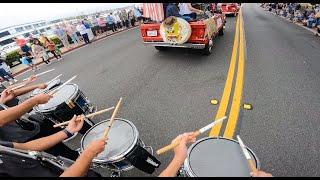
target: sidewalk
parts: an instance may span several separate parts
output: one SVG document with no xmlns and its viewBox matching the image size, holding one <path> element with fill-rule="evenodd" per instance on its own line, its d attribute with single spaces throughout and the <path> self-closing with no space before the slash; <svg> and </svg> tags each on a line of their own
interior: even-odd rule
<svg viewBox="0 0 320 180">
<path fill-rule="evenodd" d="M 318 34 L 317 31 L 317 29 L 315 28 L 309 28 L 305 26 L 304 27 L 302 23 L 294 22 L 287 18 L 282 16 L 283 15 L 278 15 L 274 12 L 270 11 L 268 11 L 263 8 L 264 10 L 281 18 L 287 21 L 297 25 L 311 32 L 315 35 L 320 36 L 319 32 Z"/>
<path fill-rule="evenodd" d="M 11 69 L 13 76 L 16 76 L 20 74 L 29 70 L 31 70 L 31 68 L 26 66 L 27 65 L 20 64 L 12 68 Z M 98 36 L 95 36 L 91 42 L 94 42 L 105 38 L 111 35 L 115 34 L 131 29 L 139 26 L 140 25 L 136 25 L 134 26 L 129 28 L 123 29 L 120 30 L 112 33 L 108 32 L 110 31 L 106 32 L 109 34 L 104 33 Z M 82 42 L 77 45 L 76 46 L 72 44 L 70 49 L 64 48 L 66 47 L 60 48 L 62 55 L 66 53 L 70 52 L 86 45 L 84 42 Z M 34 59 L 34 64 L 35 62 L 37 66 L 44 63 L 41 59 Z M 53 57 L 51 57 L 50 60 L 55 60 L 55 58 Z"/>
</svg>

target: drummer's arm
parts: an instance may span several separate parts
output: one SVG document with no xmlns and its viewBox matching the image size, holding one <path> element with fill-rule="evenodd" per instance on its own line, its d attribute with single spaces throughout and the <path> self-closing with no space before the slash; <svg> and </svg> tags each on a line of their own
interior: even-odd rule
<svg viewBox="0 0 320 180">
<path fill-rule="evenodd" d="M 19 96 L 30 92 L 38 88 L 41 89 L 43 89 L 47 87 L 47 85 L 43 83 L 41 84 L 39 84 L 27 86 L 14 90 L 14 92 L 15 96 Z"/>
<path fill-rule="evenodd" d="M 161 172 L 162 173 L 158 176 L 161 177 L 176 177 L 177 173 L 183 164 L 184 160 L 184 159 L 174 157 L 173 159 L 165 170 Z"/>
<path fill-rule="evenodd" d="M 41 138 L 24 143 L 13 143 L 14 148 L 19 149 L 26 150 L 39 151 L 43 151 L 48 149 L 52 147 L 61 142 L 68 137 L 66 133 L 62 131 L 61 131 L 52 135 Z"/>
<path fill-rule="evenodd" d="M 104 150 L 105 144 L 106 143 L 105 140 L 101 139 L 99 140 L 93 141 L 92 143 L 88 145 L 84 151 L 83 151 L 74 164 L 64 171 L 60 176 L 61 177 L 80 177 L 85 176 L 90 167 L 91 163 L 94 158 L 95 157 Z"/>
<path fill-rule="evenodd" d="M 165 170 L 160 173 L 159 177 L 175 177 L 177 174 L 187 156 L 187 143 L 194 142 L 195 140 L 194 133 L 192 132 L 187 132 L 189 133 L 185 133 L 178 136 L 172 141 L 172 144 L 179 141 L 179 145 L 174 148 L 174 154 L 175 154 L 173 159 Z"/>
<path fill-rule="evenodd" d="M 68 134 L 70 133 L 70 136 L 77 132 L 82 128 L 83 124 L 83 116 L 75 116 L 70 120 L 69 124 L 65 130 L 58 132 L 49 136 L 44 137 L 34 140 L 24 143 L 14 143 L 14 148 L 26 150 L 41 151 L 47 150 L 48 149 L 63 141 L 64 139 L 68 138 Z"/>
<path fill-rule="evenodd" d="M 38 104 L 38 100 L 35 95 L 35 97 L 28 99 L 20 104 L 16 106 L 9 108 L 5 110 L 0 111 L 0 127 L 1 127 L 17 119 L 18 119 L 24 114 L 30 111 L 34 106 Z"/>
</svg>

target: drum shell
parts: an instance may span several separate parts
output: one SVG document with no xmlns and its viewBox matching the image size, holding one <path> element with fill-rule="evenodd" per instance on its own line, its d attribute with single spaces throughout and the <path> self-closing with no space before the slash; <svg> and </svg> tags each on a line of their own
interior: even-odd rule
<svg viewBox="0 0 320 180">
<path fill-rule="evenodd" d="M 48 109 L 44 110 L 41 110 L 37 107 L 34 108 L 34 110 L 42 114 L 50 119 L 55 122 L 61 123 L 69 120 L 72 118 L 74 114 L 79 115 L 84 114 L 88 114 L 89 112 L 89 103 L 86 97 L 78 87 L 79 86 L 76 86 L 76 90 L 72 96 L 71 98 L 70 98 L 66 101 L 53 108 Z"/>
<path fill-rule="evenodd" d="M 195 146 L 202 141 L 204 141 L 210 139 L 223 139 L 234 142 L 238 144 L 240 144 L 235 140 L 222 137 L 206 137 L 208 138 L 203 138 L 198 140 L 194 143 L 188 148 L 188 155 L 183 165 L 180 170 L 180 176 L 189 177 L 198 177 L 191 169 L 189 162 L 190 157 L 189 156 L 191 152 L 194 147 Z M 248 150 L 256 165 L 256 167 L 259 171 L 260 167 L 260 162 L 258 158 L 254 152 L 249 148 L 247 146 L 247 150 Z M 226 176 L 228 176 L 227 174 Z"/>
</svg>

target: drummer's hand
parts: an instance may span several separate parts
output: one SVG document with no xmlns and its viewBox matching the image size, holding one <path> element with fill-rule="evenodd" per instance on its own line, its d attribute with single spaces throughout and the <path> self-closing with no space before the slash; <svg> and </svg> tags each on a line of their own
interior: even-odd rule
<svg viewBox="0 0 320 180">
<path fill-rule="evenodd" d="M 45 89 L 48 85 L 44 83 L 40 84 L 38 86 L 39 89 Z"/>
<path fill-rule="evenodd" d="M 80 115 L 78 116 L 74 115 L 72 119 L 70 121 L 67 127 L 66 128 L 69 132 L 74 133 L 79 132 L 77 131 L 81 130 L 82 127 L 84 123 L 84 117 L 85 119 L 84 115 Z"/>
<path fill-rule="evenodd" d="M 92 157 L 95 157 L 105 149 L 106 142 L 107 141 L 103 139 L 99 139 L 97 140 L 96 140 L 92 142 L 85 148 L 84 153 Z"/>
<path fill-rule="evenodd" d="M 35 75 L 31 75 L 27 80 L 27 82 L 25 83 L 29 84 L 35 81 L 37 78 Z"/>
<path fill-rule="evenodd" d="M 15 99 L 15 96 L 14 91 L 13 91 L 9 89 L 6 89 L 1 93 L 0 102 L 4 104 L 9 101 L 13 99 L 14 97 Z"/>
<path fill-rule="evenodd" d="M 265 171 L 259 171 L 255 172 L 252 172 L 250 173 L 252 177 L 273 177 L 272 174 L 264 172 Z"/>
<path fill-rule="evenodd" d="M 189 132 L 180 135 L 175 138 L 171 143 L 175 143 L 175 142 L 180 140 L 180 141 L 179 145 L 174 148 L 174 154 L 175 152 L 174 159 L 175 159 L 181 162 L 182 162 L 186 159 L 187 155 L 187 144 L 191 142 L 195 142 L 196 138 L 193 136 L 193 132 Z"/>
<path fill-rule="evenodd" d="M 53 96 L 48 94 L 41 93 L 37 95 L 32 98 L 33 99 L 35 100 L 37 104 L 44 104 L 48 102 Z"/>
</svg>

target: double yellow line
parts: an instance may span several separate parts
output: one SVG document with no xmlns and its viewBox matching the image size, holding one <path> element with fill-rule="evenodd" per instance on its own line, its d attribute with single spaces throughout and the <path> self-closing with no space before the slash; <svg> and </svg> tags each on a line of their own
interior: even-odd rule
<svg viewBox="0 0 320 180">
<path fill-rule="evenodd" d="M 242 9 L 240 11 L 237 18 L 235 35 L 231 59 L 227 77 L 226 82 L 221 100 L 221 102 L 216 115 L 215 120 L 217 120 L 225 116 L 227 109 L 231 93 L 237 60 L 238 50 L 239 52 L 238 63 L 236 80 L 234 89 L 234 93 L 232 103 L 228 120 L 226 126 L 225 131 L 223 136 L 227 138 L 233 138 L 237 122 L 241 104 L 242 92 L 243 88 L 244 68 L 245 61 L 244 54 L 244 33 L 243 26 Z M 213 127 L 210 132 L 209 136 L 213 137 L 214 136 L 219 136 L 222 125 L 222 122 Z"/>
</svg>

